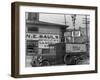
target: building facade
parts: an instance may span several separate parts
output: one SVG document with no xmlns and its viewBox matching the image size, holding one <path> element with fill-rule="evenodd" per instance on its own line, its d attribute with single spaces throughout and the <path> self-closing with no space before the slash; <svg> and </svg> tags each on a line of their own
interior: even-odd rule
<svg viewBox="0 0 100 80">
<path fill-rule="evenodd" d="M 39 14 L 33 13 L 28 13 L 28 18 L 26 20 L 26 54 L 29 55 L 42 54 L 48 52 L 49 48 L 49 45 L 59 43 L 64 41 L 64 35 L 63 35 L 65 31 L 68 26 L 64 25 L 57 24 L 51 23 L 40 21 L 39 20 Z"/>
</svg>

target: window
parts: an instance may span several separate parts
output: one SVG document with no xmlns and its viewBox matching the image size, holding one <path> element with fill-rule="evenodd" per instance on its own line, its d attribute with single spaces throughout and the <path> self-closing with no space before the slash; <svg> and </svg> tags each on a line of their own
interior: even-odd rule
<svg viewBox="0 0 100 80">
<path fill-rule="evenodd" d="M 30 13 L 29 11 L 28 16 L 28 20 L 37 21 L 39 20 L 39 14 L 37 13 L 31 13 L 33 12 Z"/>
<path fill-rule="evenodd" d="M 26 43 L 26 54 L 29 55 L 38 53 L 38 41 L 32 40 L 27 40 Z"/>
<path fill-rule="evenodd" d="M 38 28 L 36 27 L 28 27 L 28 32 L 38 32 Z"/>
</svg>

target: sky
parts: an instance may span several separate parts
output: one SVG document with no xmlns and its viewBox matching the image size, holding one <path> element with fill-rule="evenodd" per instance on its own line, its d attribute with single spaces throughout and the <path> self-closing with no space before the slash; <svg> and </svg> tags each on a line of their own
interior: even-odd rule
<svg viewBox="0 0 100 80">
<path fill-rule="evenodd" d="M 72 17 L 71 18 L 72 14 L 58 14 L 44 13 L 39 13 L 39 21 L 41 21 L 53 23 L 66 25 L 70 26 L 67 28 L 72 29 L 74 28 L 73 26 Z M 81 28 L 86 27 L 86 24 L 82 24 L 85 22 L 85 19 L 84 19 L 86 16 L 81 14 L 82 15 L 76 14 L 76 18 L 75 23 L 75 29 L 78 29 L 79 27 L 83 27 Z M 90 20 L 89 21 L 90 17 L 90 16 L 87 16 L 87 17 L 89 22 Z M 26 20 L 28 16 L 28 15 L 27 13 L 26 16 Z M 65 23 L 66 21 L 66 24 Z M 89 25 L 88 26 L 89 28 Z"/>
<path fill-rule="evenodd" d="M 66 21 L 66 25 L 68 25 L 70 29 L 70 28 L 73 29 L 73 22 L 72 22 L 72 17 L 71 16 L 72 16 L 72 14 L 65 14 L 65 15 L 64 14 L 47 14 L 47 13 L 41 13 L 39 14 L 39 19 L 40 21 L 44 21 L 44 22 L 57 23 L 57 24 L 62 24 L 65 25 L 65 21 Z M 75 20 L 75 27 L 77 30 L 79 27 L 86 27 L 86 25 L 85 24 L 83 24 L 85 22 L 83 21 L 84 20 L 83 18 L 87 17 L 85 15 L 79 15 L 78 14 L 76 15 L 76 20 Z M 88 20 L 89 20 L 89 16 L 88 16 Z M 67 19 L 65 20 L 65 19 Z"/>
</svg>

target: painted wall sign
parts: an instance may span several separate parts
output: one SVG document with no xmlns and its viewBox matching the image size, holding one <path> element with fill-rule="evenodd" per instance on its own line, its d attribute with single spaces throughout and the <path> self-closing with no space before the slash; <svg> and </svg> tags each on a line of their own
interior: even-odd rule
<svg viewBox="0 0 100 80">
<path fill-rule="evenodd" d="M 47 33 L 49 34 L 45 33 L 47 34 L 41 33 L 42 34 L 32 33 L 27 33 L 26 35 L 26 39 L 29 40 L 38 40 L 39 42 L 38 41 L 39 48 L 49 48 L 49 44 L 53 44 L 58 43 L 60 42 L 60 38 L 59 34 L 53 34 Z"/>
<path fill-rule="evenodd" d="M 66 44 L 66 52 L 86 52 L 86 45 L 84 44 Z"/>
</svg>

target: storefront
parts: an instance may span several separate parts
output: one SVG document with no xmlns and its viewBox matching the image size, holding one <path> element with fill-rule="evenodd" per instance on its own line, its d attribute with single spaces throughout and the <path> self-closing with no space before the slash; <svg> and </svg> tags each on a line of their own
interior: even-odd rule
<svg viewBox="0 0 100 80">
<path fill-rule="evenodd" d="M 48 51 L 50 46 L 49 45 L 58 43 L 63 42 L 64 38 L 63 40 L 64 35 L 65 34 L 63 34 L 66 29 L 68 26 L 64 25 L 62 25 L 51 23 L 44 22 L 38 21 L 32 21 L 34 22 L 30 21 L 26 21 L 26 54 L 29 55 L 34 55 L 48 53 Z"/>
</svg>

